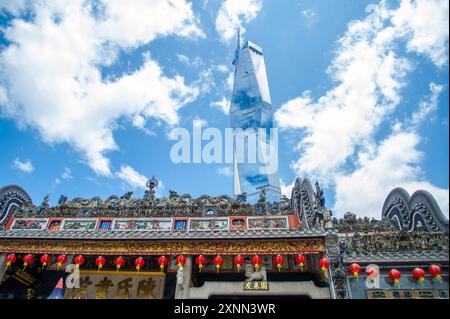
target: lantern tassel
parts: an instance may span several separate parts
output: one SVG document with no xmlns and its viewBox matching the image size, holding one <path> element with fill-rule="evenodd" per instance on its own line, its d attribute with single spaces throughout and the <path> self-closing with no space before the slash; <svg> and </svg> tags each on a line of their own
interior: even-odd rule
<svg viewBox="0 0 450 319">
<path fill-rule="evenodd" d="M 395 279 L 394 281 L 396 285 L 397 283 L 397 285 L 400 290 L 400 286 L 399 279 Z"/>
<path fill-rule="evenodd" d="M 420 283 L 423 288 L 424 285 L 424 281 L 425 281 L 424 277 L 421 277 L 419 280 Z"/>
<path fill-rule="evenodd" d="M 164 268 L 164 264 L 160 264 L 160 272 L 163 272 Z"/>
<path fill-rule="evenodd" d="M 237 264 L 236 267 L 238 271 L 239 273 L 240 271 L 240 269 L 241 265 L 239 264 Z"/>
<path fill-rule="evenodd" d="M 140 266 L 138 266 L 140 265 L 136 266 L 136 269 L 139 273 L 140 271 Z"/>
<path fill-rule="evenodd" d="M 23 270 L 24 272 L 27 266 L 27 263 L 25 261 L 24 265 Z"/>
<path fill-rule="evenodd" d="M 201 264 L 199 264 L 199 272 L 202 272 L 203 265 Z"/>
<path fill-rule="evenodd" d="M 117 265 L 116 270 L 116 272 L 118 272 L 120 268 L 120 265 Z"/>
<path fill-rule="evenodd" d="M 304 264 L 302 263 L 300 263 L 300 269 L 303 273 L 304 268 Z"/>
<path fill-rule="evenodd" d="M 282 265 L 281 264 L 277 264 L 278 273 L 279 271 L 280 273 Z"/>
<path fill-rule="evenodd" d="M 6 265 L 6 269 L 10 269 L 11 268 L 10 265 L 11 267 L 11 262 L 7 262 Z"/>
<path fill-rule="evenodd" d="M 218 275 L 220 269 L 220 265 L 218 263 L 216 266 L 216 271 Z"/>
</svg>

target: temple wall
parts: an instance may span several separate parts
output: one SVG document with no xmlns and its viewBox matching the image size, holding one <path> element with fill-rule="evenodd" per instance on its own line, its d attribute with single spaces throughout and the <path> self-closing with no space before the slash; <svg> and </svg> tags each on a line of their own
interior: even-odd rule
<svg viewBox="0 0 450 319">
<path fill-rule="evenodd" d="M 206 299 L 213 295 L 247 296 L 258 295 L 256 296 L 266 295 L 270 296 L 283 295 L 303 295 L 308 296 L 313 299 L 327 299 L 331 298 L 329 288 L 324 288 L 318 287 L 311 281 L 306 282 L 270 282 L 269 290 L 257 290 L 253 291 L 249 290 L 243 290 L 243 282 L 205 282 L 202 287 L 190 288 L 188 298 Z"/>
</svg>

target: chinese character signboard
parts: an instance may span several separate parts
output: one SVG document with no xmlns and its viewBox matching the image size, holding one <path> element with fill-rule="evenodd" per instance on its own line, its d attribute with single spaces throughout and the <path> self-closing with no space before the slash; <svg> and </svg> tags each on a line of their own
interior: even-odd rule
<svg viewBox="0 0 450 319">
<path fill-rule="evenodd" d="M 246 281 L 245 280 L 243 289 L 246 290 L 269 290 L 269 283 L 266 281 Z"/>
<path fill-rule="evenodd" d="M 109 271 L 85 271 L 81 270 L 80 275 L 79 288 L 74 288 L 66 289 L 64 299 L 162 299 L 164 291 L 165 274 L 157 272 L 129 272 L 125 271 L 121 272 Z"/>
</svg>

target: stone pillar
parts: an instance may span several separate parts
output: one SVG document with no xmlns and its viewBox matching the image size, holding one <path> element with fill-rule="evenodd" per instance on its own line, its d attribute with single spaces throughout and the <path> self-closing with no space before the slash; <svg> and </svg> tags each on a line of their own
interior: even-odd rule
<svg viewBox="0 0 450 319">
<path fill-rule="evenodd" d="M 1 253 L 0 256 L 0 284 L 2 283 L 3 277 L 5 273 L 6 269 L 6 258 L 7 254 L 3 253 Z"/>
<path fill-rule="evenodd" d="M 191 279 L 192 269 L 192 256 L 187 256 L 185 265 L 183 267 L 183 278 L 182 283 L 179 283 L 179 272 L 177 273 L 177 277 L 175 295 L 175 299 L 188 299 L 189 297 L 189 292 Z"/>
</svg>

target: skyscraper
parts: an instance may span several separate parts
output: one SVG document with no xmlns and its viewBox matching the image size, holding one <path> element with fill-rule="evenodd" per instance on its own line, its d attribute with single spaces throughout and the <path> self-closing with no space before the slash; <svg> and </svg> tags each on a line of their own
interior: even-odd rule
<svg viewBox="0 0 450 319">
<path fill-rule="evenodd" d="M 242 147 L 237 147 L 237 143 L 234 144 L 234 191 L 235 195 L 246 193 L 249 203 L 258 200 L 258 194 L 264 189 L 267 201 L 271 202 L 281 200 L 280 180 L 278 174 L 278 169 L 269 171 L 266 166 L 261 163 L 256 155 L 256 163 L 250 160 L 252 149 L 251 143 L 256 140 L 258 151 L 263 150 L 262 146 L 267 146 L 271 136 L 273 125 L 270 94 L 262 48 L 247 40 L 241 48 L 240 36 L 238 31 L 237 46 L 233 63 L 235 67 L 233 92 L 230 109 L 231 126 L 235 137 L 243 131 L 249 132 L 252 128 L 255 134 L 246 134 Z M 260 139 L 261 135 L 259 129 L 263 129 L 266 134 L 266 139 Z"/>
</svg>

